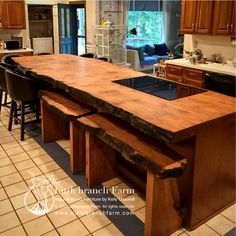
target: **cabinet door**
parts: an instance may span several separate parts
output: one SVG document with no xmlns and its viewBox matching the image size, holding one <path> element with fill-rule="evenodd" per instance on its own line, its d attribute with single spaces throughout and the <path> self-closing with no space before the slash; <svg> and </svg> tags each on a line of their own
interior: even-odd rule
<svg viewBox="0 0 236 236">
<path fill-rule="evenodd" d="M 181 32 L 184 33 L 193 33 L 195 29 L 196 16 L 197 6 L 197 1 L 195 1 L 183 0 L 182 3 L 181 24 Z"/>
<path fill-rule="evenodd" d="M 232 4 L 232 10 L 231 19 L 231 23 L 230 27 L 231 35 L 235 36 L 236 34 L 236 16 L 235 12 L 236 8 L 235 10 L 236 6 L 235 1 L 233 1 Z"/>
<path fill-rule="evenodd" d="M 177 84 L 177 97 L 180 98 L 188 96 L 191 94 L 191 89 L 192 88 L 181 85 Z"/>
<path fill-rule="evenodd" d="M 0 28 L 2 28 L 2 14 L 3 6 L 3 2 L 4 1 L 0 0 Z"/>
<path fill-rule="evenodd" d="M 211 33 L 212 16 L 213 8 L 213 1 L 199 0 L 197 6 L 197 13 L 195 27 L 195 31 L 196 33 L 207 34 Z"/>
<path fill-rule="evenodd" d="M 16 1 L 4 1 L 3 4 L 3 8 L 2 25 L 4 29 L 24 29 L 26 28 L 25 11 L 25 5 L 24 1 L 18 0 Z"/>
<path fill-rule="evenodd" d="M 232 9 L 232 5 L 233 1 L 215 1 L 214 4 L 214 10 L 213 29 L 213 34 L 220 34 L 218 35 L 230 34 L 230 28 Z"/>
</svg>

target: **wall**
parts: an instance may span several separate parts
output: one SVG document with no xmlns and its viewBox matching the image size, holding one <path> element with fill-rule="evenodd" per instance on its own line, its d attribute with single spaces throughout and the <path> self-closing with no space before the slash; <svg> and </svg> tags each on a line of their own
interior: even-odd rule
<svg viewBox="0 0 236 236">
<path fill-rule="evenodd" d="M 193 51 L 198 48 L 202 50 L 203 54 L 208 57 L 212 55 L 212 54 L 219 53 L 223 56 L 225 60 L 229 59 L 233 59 L 236 58 L 235 49 L 236 49 L 235 45 L 232 44 L 229 36 L 218 36 L 198 35 L 185 35 L 184 40 L 184 50 L 191 51 Z"/>
<path fill-rule="evenodd" d="M 93 28 L 95 27 L 96 23 L 96 14 L 97 4 L 96 0 L 86 0 L 86 28 L 87 40 L 87 44 L 92 44 L 93 40 Z"/>
<path fill-rule="evenodd" d="M 23 47 L 31 47 L 30 42 L 28 28 L 29 30 L 28 21 L 28 16 L 27 5 L 29 4 L 33 4 L 52 5 L 53 7 L 53 18 L 54 46 L 54 51 L 55 53 L 59 53 L 59 48 L 58 17 L 58 9 L 57 4 L 59 3 L 63 3 L 67 4 L 67 3 L 75 1 L 78 2 L 78 0 L 25 0 L 26 6 L 26 29 L 24 30 L 0 30 L 0 39 L 6 40 L 10 40 L 12 36 L 23 37 Z M 86 24 L 87 42 L 88 44 L 92 44 L 93 38 L 93 33 L 92 29 L 96 24 L 96 7 L 97 1 L 95 0 L 86 0 L 86 12 L 87 26 Z"/>
<path fill-rule="evenodd" d="M 165 26 L 164 32 L 165 36 L 164 37 L 164 41 L 168 46 L 168 48 L 172 51 L 177 44 L 182 43 L 183 43 L 183 39 L 179 38 L 178 37 L 178 32 L 180 28 L 181 5 L 181 1 L 177 0 L 179 1 L 164 1 L 163 4 L 164 24 L 164 28 Z"/>
</svg>

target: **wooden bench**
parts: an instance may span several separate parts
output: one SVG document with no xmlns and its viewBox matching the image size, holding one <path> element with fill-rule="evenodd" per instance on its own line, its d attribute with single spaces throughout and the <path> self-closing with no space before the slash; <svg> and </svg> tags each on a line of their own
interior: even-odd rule
<svg viewBox="0 0 236 236">
<path fill-rule="evenodd" d="M 42 139 L 44 143 L 50 142 L 54 142 L 58 140 L 70 137 L 70 167 L 73 174 L 81 172 L 85 170 L 85 134 L 75 123 L 76 119 L 80 117 L 86 116 L 92 114 L 96 112 L 95 110 L 81 103 L 75 102 L 68 98 L 58 93 L 50 91 L 44 90 L 40 92 L 41 107 L 42 125 Z"/>
<path fill-rule="evenodd" d="M 86 174 L 87 184 L 89 187 L 107 180 L 116 176 L 116 151 L 120 152 L 124 158 L 137 165 L 142 167 L 147 170 L 146 201 L 146 209 L 145 232 L 145 236 L 167 236 L 179 229 L 182 224 L 182 218 L 180 214 L 180 197 L 176 178 L 182 174 L 186 165 L 186 160 L 181 156 L 157 140 L 154 140 L 123 122 L 107 114 L 100 113 L 77 119 L 78 126 L 86 131 Z"/>
</svg>

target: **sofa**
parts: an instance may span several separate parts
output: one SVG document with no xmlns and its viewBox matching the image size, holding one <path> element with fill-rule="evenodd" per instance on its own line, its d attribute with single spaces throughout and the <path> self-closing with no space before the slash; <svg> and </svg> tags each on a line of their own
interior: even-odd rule
<svg viewBox="0 0 236 236">
<path fill-rule="evenodd" d="M 130 67 L 137 71 L 142 71 L 149 70 L 153 68 L 153 64 L 155 64 L 159 62 L 159 60 L 163 60 L 167 59 L 167 53 L 170 52 L 168 48 L 165 43 L 161 44 L 149 45 L 144 45 L 140 47 L 136 47 L 129 45 L 127 45 L 127 62 L 131 65 Z"/>
</svg>

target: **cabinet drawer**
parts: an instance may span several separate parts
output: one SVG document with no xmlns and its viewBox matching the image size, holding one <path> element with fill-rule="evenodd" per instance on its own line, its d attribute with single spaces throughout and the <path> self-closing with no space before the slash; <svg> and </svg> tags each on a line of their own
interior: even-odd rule
<svg viewBox="0 0 236 236">
<path fill-rule="evenodd" d="M 204 72 L 199 70 L 190 69 L 184 68 L 183 73 L 183 75 L 184 79 L 189 80 L 187 79 L 199 81 L 203 81 L 204 76 Z"/>
<path fill-rule="evenodd" d="M 180 76 L 182 75 L 182 67 L 171 65 L 167 65 L 166 69 L 166 73 L 169 74 Z"/>
<path fill-rule="evenodd" d="M 204 86 L 204 81 L 203 80 L 199 80 L 185 79 L 184 82 L 185 84 L 196 87 L 203 88 Z"/>
<path fill-rule="evenodd" d="M 166 79 L 171 80 L 176 82 L 180 82 L 182 78 L 182 76 L 181 76 L 170 74 L 167 73 L 166 75 Z"/>
</svg>

